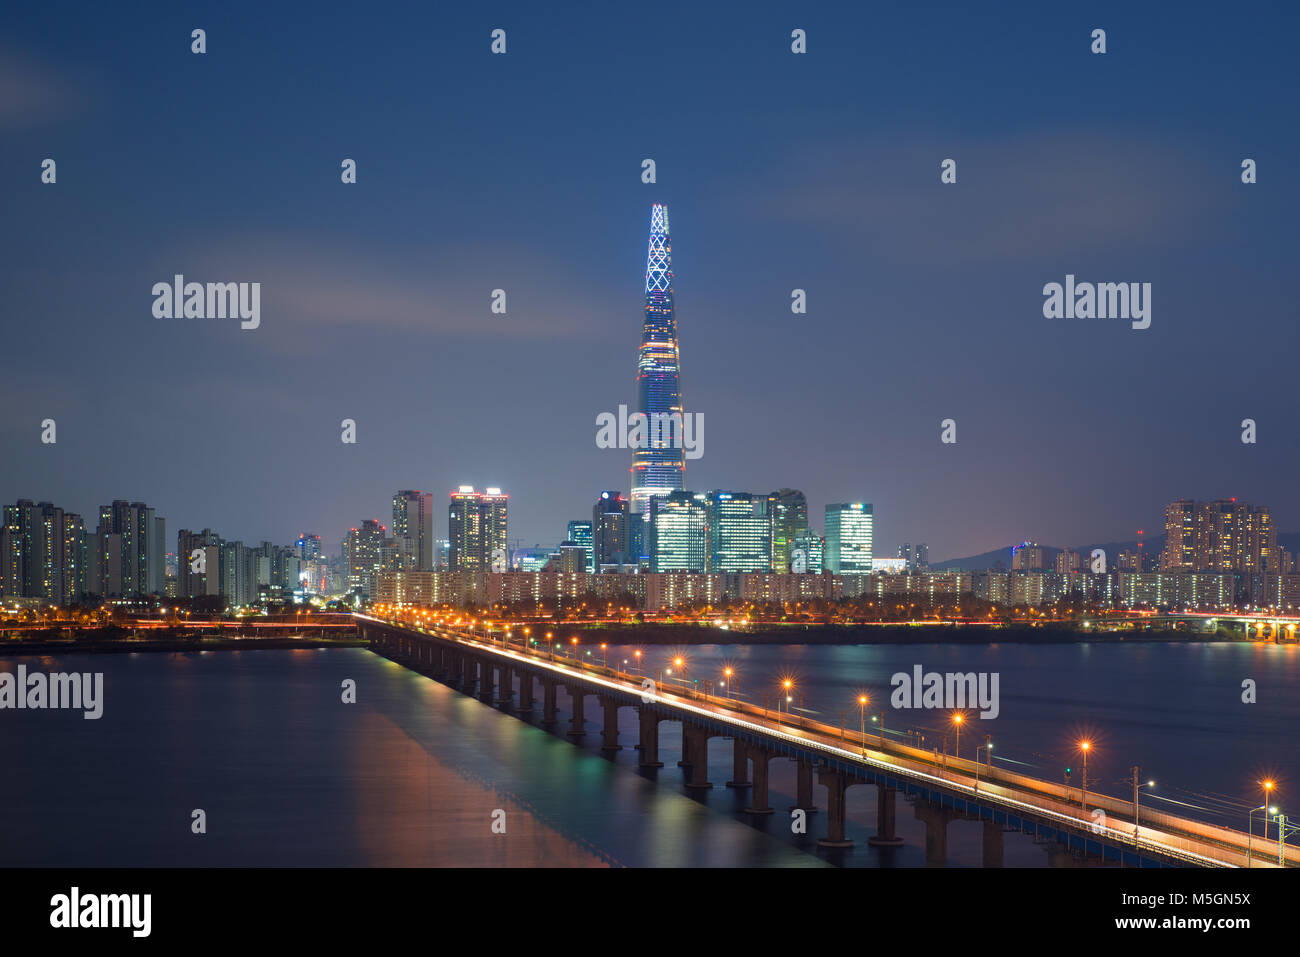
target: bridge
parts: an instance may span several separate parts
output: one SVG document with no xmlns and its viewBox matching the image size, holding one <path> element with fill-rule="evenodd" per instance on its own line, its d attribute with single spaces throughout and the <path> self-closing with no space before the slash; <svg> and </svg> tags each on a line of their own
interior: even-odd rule
<svg viewBox="0 0 1300 957">
<path fill-rule="evenodd" d="M 883 739 L 883 734 L 857 734 L 810 719 L 687 688 L 663 688 L 645 677 L 558 654 L 517 639 L 424 621 L 418 624 L 357 613 L 357 630 L 375 653 L 450 684 L 511 710 L 529 712 L 536 708 L 535 690 L 541 689 L 543 727 L 558 724 L 557 691 L 562 686 L 573 703 L 569 736 L 578 739 L 586 735 L 586 701 L 592 698 L 602 714 L 602 751 L 620 751 L 618 712 L 631 707 L 639 716 L 640 767 L 659 768 L 660 723 L 680 723 L 687 789 L 710 789 L 707 748 L 711 737 L 733 742 L 733 768 L 727 786 L 750 789 L 746 815 L 771 815 L 768 787 L 770 761 L 781 756 L 797 762 L 797 808 L 814 811 L 814 780 L 825 789 L 825 834 L 817 843 L 825 848 L 849 848 L 854 843 L 846 838 L 846 790 L 867 784 L 877 788 L 876 834 L 867 842 L 881 847 L 903 844 L 895 832 L 896 796 L 903 792 L 924 824 L 926 863 L 943 864 L 947 856 L 947 825 L 957 819 L 983 822 L 983 866 L 1002 866 L 1003 832 L 1022 831 L 1064 856 L 1123 866 L 1278 867 L 1300 864 L 1300 848 L 1252 839 L 1245 833 L 1134 805 L 1124 800 L 1034 778 L 983 762 L 967 760 Z"/>
</svg>

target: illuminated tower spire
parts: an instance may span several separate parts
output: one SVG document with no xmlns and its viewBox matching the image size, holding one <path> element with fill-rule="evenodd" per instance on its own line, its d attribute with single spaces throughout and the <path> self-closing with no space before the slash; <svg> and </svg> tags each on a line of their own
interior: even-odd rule
<svg viewBox="0 0 1300 957">
<path fill-rule="evenodd" d="M 638 411 L 646 416 L 647 423 L 656 422 L 655 416 L 676 416 L 676 436 L 681 436 L 682 406 L 679 379 L 679 349 L 674 309 L 671 263 L 671 245 L 667 205 L 655 203 L 652 207 L 645 286 L 645 305 L 642 340 L 638 365 Z M 646 432 L 648 441 L 634 452 L 631 487 L 630 536 L 636 555 L 646 555 L 644 521 L 648 516 L 650 498 L 682 489 L 685 457 L 680 441 L 672 444 L 668 428 L 659 433 L 648 427 Z"/>
</svg>

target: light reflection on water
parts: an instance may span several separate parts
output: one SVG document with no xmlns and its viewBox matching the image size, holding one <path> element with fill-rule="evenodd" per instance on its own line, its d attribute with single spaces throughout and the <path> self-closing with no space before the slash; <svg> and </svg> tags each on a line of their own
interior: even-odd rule
<svg viewBox="0 0 1300 957">
<path fill-rule="evenodd" d="M 791 761 L 772 761 L 772 815 L 758 820 L 740 815 L 748 793 L 722 786 L 731 776 L 730 741 L 710 740 L 710 790 L 696 795 L 684 789 L 678 725 L 661 724 L 661 770 L 638 771 L 636 715 L 620 710 L 622 750 L 609 759 L 599 754 L 599 711 L 589 707 L 586 740 L 576 748 L 565 737 L 567 713 L 554 735 L 359 648 L 312 653 L 75 655 L 0 660 L 0 668 L 105 672 L 104 717 L 94 722 L 68 712 L 1 711 L 0 758 L 6 770 L 0 814 L 19 822 L 0 847 L 0 865 L 769 866 L 924 866 L 923 825 L 900 798 L 897 831 L 908 844 L 896 850 L 867 847 L 875 822 L 875 788 L 849 790 L 849 835 L 858 845 L 849 853 L 820 852 L 821 814 L 810 814 L 807 835 L 789 833 L 796 774 Z M 739 693 L 753 697 L 782 670 L 797 674 L 803 706 L 834 725 L 844 710 L 850 735 L 859 723 L 855 694 L 867 687 L 876 702 L 888 699 L 889 675 L 921 663 L 927 670 L 1000 672 L 1001 717 L 962 734 L 963 754 L 990 732 L 1001 759 L 1025 761 L 1032 773 L 1053 777 L 1079 727 L 1096 736 L 1089 783 L 1117 794 L 1132 763 L 1160 782 L 1160 794 L 1212 809 L 1236 827 L 1235 802 L 1246 803 L 1253 775 L 1263 768 L 1280 777 L 1284 805 L 1291 781 L 1300 788 L 1300 747 L 1291 736 L 1300 703 L 1294 646 L 1123 644 L 1040 646 L 702 646 L 688 649 L 690 675 L 720 677 L 724 660 L 736 669 Z M 949 866 L 979 865 L 981 833 L 979 822 L 955 821 L 948 827 Z M 1048 858 L 1027 836 L 1007 834 L 1004 853 L 1007 866 L 1046 866 Z M 886 711 L 886 728 L 942 723 L 942 716 Z M 1240 704 L 1240 681 L 1250 676 L 1260 684 L 1259 704 Z M 648 668 L 656 670 L 674 649 L 644 647 Z M 208 834 L 190 834 L 190 812 L 206 810 Z M 341 703 L 345 678 L 357 681 L 357 705 Z M 493 811 L 504 811 L 505 834 L 492 833 Z M 632 658 L 630 649 L 610 648 L 610 661 Z"/>
</svg>

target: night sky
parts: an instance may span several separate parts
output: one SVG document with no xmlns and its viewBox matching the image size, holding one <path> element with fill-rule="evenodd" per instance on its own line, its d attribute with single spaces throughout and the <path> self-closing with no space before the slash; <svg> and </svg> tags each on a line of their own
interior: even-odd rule
<svg viewBox="0 0 1300 957">
<path fill-rule="evenodd" d="M 685 408 L 705 415 L 705 456 L 687 465 L 688 489 L 805 490 L 817 529 L 826 502 L 874 502 L 877 555 L 924 540 L 935 562 L 1029 538 L 1060 546 L 1154 534 L 1170 499 L 1234 496 L 1272 506 L 1281 531 L 1300 529 L 1295 360 L 1298 143 L 1293 43 L 1300 17 L 1286 6 L 1055 4 L 755 4 L 413 4 L 399 16 L 368 5 L 294 13 L 257 5 L 10 5 L 0 16 L 0 302 L 0 500 L 45 499 L 88 516 L 115 497 L 148 502 L 176 529 L 210 527 L 229 539 L 289 541 L 310 529 L 331 548 L 364 517 L 389 522 L 394 490 L 433 490 L 437 535 L 445 536 L 447 492 L 462 482 L 509 491 L 511 538 L 553 545 L 605 488 L 627 490 L 631 452 L 596 448 L 596 415 L 634 401 L 650 203 L 670 204 Z M 151 286 L 178 273 L 197 281 L 261 282 L 261 328 L 245 331 L 231 320 L 153 318 Z M 1151 282 L 1153 324 L 1043 318 L 1043 286 L 1070 273 L 1082 281 Z M 957 419 L 958 444 L 940 444 L 940 420 Z M 41 419 L 57 420 L 57 445 L 40 444 Z M 341 419 L 357 420 L 358 444 L 340 443 Z M 1258 421 L 1258 445 L 1240 443 L 1244 417 Z M 957 159 L 958 183 L 940 184 L 940 162 Z M 358 161 L 357 185 L 339 182 L 344 157 Z M 488 52 L 495 27 L 507 30 L 507 55 Z M 207 54 L 190 53 L 192 28 L 207 30 Z M 807 30 L 808 54 L 790 53 L 793 28 Z M 1258 161 L 1258 184 L 1241 184 L 1244 157 Z M 43 158 L 57 160 L 57 184 L 39 182 Z M 807 290 L 808 314 L 791 314 L 793 288 Z M 1107 30 L 1107 54 L 1090 53 L 1093 28 Z M 489 311 L 496 287 L 507 290 L 507 315 Z M 656 159 L 658 183 L 640 182 L 645 157 Z"/>
</svg>

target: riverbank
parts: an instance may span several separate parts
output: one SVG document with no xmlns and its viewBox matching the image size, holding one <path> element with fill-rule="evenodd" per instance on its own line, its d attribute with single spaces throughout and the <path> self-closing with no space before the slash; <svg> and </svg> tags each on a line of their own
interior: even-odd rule
<svg viewBox="0 0 1300 957">
<path fill-rule="evenodd" d="M 306 650 L 332 648 L 368 647 L 368 643 L 358 637 L 344 638 L 313 638 L 309 637 L 277 638 L 249 638 L 226 637 L 214 638 L 178 639 L 174 638 L 156 639 L 126 638 L 104 639 L 85 638 L 75 639 L 16 639 L 0 641 L 0 656 L 6 656 L 81 653 L 121 653 L 125 652 L 178 653 L 206 651 L 253 650 Z"/>
<path fill-rule="evenodd" d="M 1249 640 L 1227 632 L 1211 633 L 1161 629 L 1125 630 L 1110 631 L 1069 627 L 967 626 L 943 625 L 782 625 L 725 629 L 691 624 L 578 626 L 572 631 L 584 645 L 604 643 L 624 645 L 719 645 L 736 644 L 759 645 L 982 644 L 1016 643 L 1045 644 L 1132 642 L 1239 642 Z"/>
</svg>

